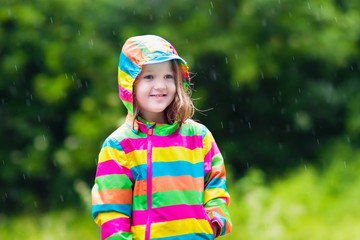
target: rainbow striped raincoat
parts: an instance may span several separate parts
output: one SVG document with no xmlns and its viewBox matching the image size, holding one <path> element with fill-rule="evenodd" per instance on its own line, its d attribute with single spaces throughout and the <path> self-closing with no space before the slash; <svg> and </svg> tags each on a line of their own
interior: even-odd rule
<svg viewBox="0 0 360 240">
<path fill-rule="evenodd" d="M 92 213 L 96 223 L 101 227 L 101 239 L 111 240 L 120 239 L 172 240 L 211 239 L 229 233 L 231 229 L 228 207 L 230 199 L 226 186 L 226 179 L 223 158 L 210 131 L 202 124 L 189 120 L 182 124 L 176 122 L 170 125 L 147 122 L 140 118 L 133 121 L 133 104 L 132 86 L 143 65 L 175 59 L 180 60 L 182 67 L 183 79 L 186 84 L 189 80 L 186 62 L 176 52 L 170 43 L 159 37 L 151 35 L 129 38 L 124 45 L 119 59 L 118 73 L 119 95 L 129 113 L 124 124 L 117 129 L 105 140 L 99 155 L 95 181 L 92 191 Z M 215 234 L 211 223 L 217 224 L 220 230 Z"/>
</svg>

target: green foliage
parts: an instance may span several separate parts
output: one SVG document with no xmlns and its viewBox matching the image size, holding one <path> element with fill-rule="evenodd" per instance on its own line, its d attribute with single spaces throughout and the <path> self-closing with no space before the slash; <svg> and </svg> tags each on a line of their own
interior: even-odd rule
<svg viewBox="0 0 360 240">
<path fill-rule="evenodd" d="M 3 1 L 0 6 L 0 130 L 3 136 L 0 140 L 0 187 L 1 211 L 7 213 L 44 211 L 54 208 L 71 207 L 83 198 L 76 187 L 79 180 L 89 188 L 93 183 L 97 155 L 104 138 L 122 122 L 126 113 L 117 96 L 117 62 L 122 44 L 130 36 L 142 34 L 158 34 L 172 42 L 180 54 L 189 62 L 194 84 L 193 98 L 201 98 L 194 102 L 199 109 L 214 109 L 194 116 L 210 128 L 236 180 L 244 176 L 249 169 L 261 169 L 266 181 L 286 175 L 287 171 L 307 163 L 326 168 L 332 165 L 318 153 L 333 150 L 334 142 L 344 141 L 350 147 L 359 147 L 360 116 L 359 95 L 360 83 L 358 79 L 360 67 L 358 58 L 360 46 L 359 1 L 327 1 L 323 0 L 303 1 L 256 0 L 204 1 L 140 1 L 110 0 L 98 2 L 83 0 L 65 1 L 25 0 L 20 1 Z M 341 158 L 346 152 L 338 151 Z"/>
<path fill-rule="evenodd" d="M 309 164 L 297 168 L 286 176 L 271 183 L 266 183 L 263 171 L 256 169 L 252 169 L 240 180 L 230 181 L 229 188 L 232 199 L 230 206 L 230 212 L 233 224 L 233 231 L 228 235 L 219 239 L 254 240 L 259 239 L 270 240 L 274 239 L 281 240 L 293 239 L 298 240 L 312 239 L 319 240 L 357 239 L 359 235 L 360 194 L 358 190 L 360 186 L 360 150 L 351 148 L 343 142 L 334 142 L 330 151 L 322 152 L 321 159 L 329 163 L 328 167 L 320 170 Z M 91 240 L 99 239 L 99 229 L 92 220 L 89 209 L 90 205 L 89 190 L 83 182 L 76 182 L 76 188 L 83 197 L 81 207 L 76 210 L 68 209 L 41 214 L 13 216 L 0 215 L 0 238 L 5 240 L 10 239 L 21 239 L 25 240 L 40 239 L 74 239 L 85 238 Z"/>
</svg>

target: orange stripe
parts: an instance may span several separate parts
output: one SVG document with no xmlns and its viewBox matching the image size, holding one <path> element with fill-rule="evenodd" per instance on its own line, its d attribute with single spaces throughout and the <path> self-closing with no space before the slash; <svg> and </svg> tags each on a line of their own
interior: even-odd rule
<svg viewBox="0 0 360 240">
<path fill-rule="evenodd" d="M 132 42 L 131 46 L 130 43 L 126 49 L 123 49 L 123 53 L 128 57 L 130 61 L 134 63 L 139 67 L 141 67 L 142 63 L 145 62 L 146 58 L 146 57 L 139 47 L 133 42 Z M 142 61 L 140 64 L 139 60 L 139 58 L 141 62 Z"/>
<path fill-rule="evenodd" d="M 154 177 L 152 180 L 152 188 L 153 186 L 152 193 L 158 192 L 176 190 L 182 191 L 189 190 L 194 190 L 198 192 L 204 191 L 204 181 L 203 177 L 195 178 L 188 176 L 179 176 L 175 177 L 171 176 L 164 176 L 160 177 Z M 138 196 L 142 195 L 146 195 L 147 191 L 147 179 L 141 180 L 135 182 L 134 186 L 134 190 L 133 194 Z"/>
<path fill-rule="evenodd" d="M 195 178 L 194 178 L 190 176 L 179 176 L 175 177 L 169 176 L 163 176 L 161 177 L 157 177 L 153 178 L 153 192 L 169 191 L 174 190 L 184 191 L 187 190 L 194 190 L 198 192 L 200 192 L 204 191 L 204 181 L 203 177 Z"/>
<path fill-rule="evenodd" d="M 215 177 L 217 178 L 226 179 L 226 175 L 225 168 L 223 165 L 220 165 L 213 167 L 211 171 L 211 173 L 209 179 L 211 179 Z"/>
<path fill-rule="evenodd" d="M 97 192 L 93 192 L 92 195 L 92 203 L 93 205 L 102 204 L 132 204 L 132 190 L 130 189 L 112 189 L 110 190 L 101 190 Z"/>
</svg>

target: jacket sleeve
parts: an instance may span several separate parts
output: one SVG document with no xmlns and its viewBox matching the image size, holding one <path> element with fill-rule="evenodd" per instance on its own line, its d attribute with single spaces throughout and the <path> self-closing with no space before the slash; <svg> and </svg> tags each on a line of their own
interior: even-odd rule
<svg viewBox="0 0 360 240">
<path fill-rule="evenodd" d="M 230 203 L 230 196 L 227 190 L 226 183 L 226 175 L 223 157 L 222 156 L 216 143 L 210 131 L 205 128 L 203 138 L 204 153 L 205 175 L 204 204 L 204 207 L 208 215 L 211 222 L 217 224 L 220 230 L 216 233 L 215 232 L 215 237 L 222 236 L 230 233 L 231 229 L 231 222 L 228 207 Z"/>
<path fill-rule="evenodd" d="M 92 191 L 92 214 L 95 221 L 101 228 L 101 240 L 120 239 L 132 239 L 131 227 L 132 199 L 132 190 L 133 180 L 131 171 L 125 154 L 119 142 L 109 137 L 104 143 L 100 152 L 94 185 Z"/>
</svg>

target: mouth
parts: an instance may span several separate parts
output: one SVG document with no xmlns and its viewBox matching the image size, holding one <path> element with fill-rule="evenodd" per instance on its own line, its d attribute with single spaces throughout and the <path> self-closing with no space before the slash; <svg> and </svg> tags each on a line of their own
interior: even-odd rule
<svg viewBox="0 0 360 240">
<path fill-rule="evenodd" d="M 149 96 L 154 97 L 164 97 L 167 95 L 165 94 L 152 94 Z"/>
</svg>

